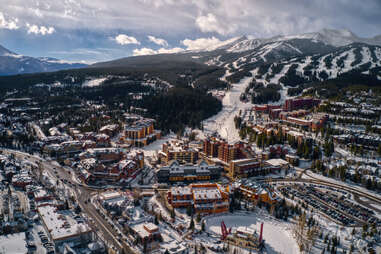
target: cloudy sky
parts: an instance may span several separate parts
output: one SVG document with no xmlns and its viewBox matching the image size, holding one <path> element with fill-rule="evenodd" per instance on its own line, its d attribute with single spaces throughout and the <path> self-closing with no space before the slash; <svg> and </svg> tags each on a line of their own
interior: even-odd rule
<svg viewBox="0 0 381 254">
<path fill-rule="evenodd" d="M 381 34 L 381 0 L 364 0 L 360 1 L 348 0 L 58 0 L 0 0 L 0 45 L 20 54 L 34 56 L 49 56 L 72 61 L 83 61 L 92 62 L 113 59 L 132 55 L 177 52 L 187 49 L 195 49 L 240 35 L 249 35 L 255 37 L 267 37 L 318 31 L 323 28 L 348 29 L 362 37 L 370 37 Z"/>
</svg>

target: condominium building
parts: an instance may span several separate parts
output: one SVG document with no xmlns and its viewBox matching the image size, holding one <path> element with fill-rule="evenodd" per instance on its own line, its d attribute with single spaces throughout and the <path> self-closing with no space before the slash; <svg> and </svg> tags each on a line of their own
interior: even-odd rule
<svg viewBox="0 0 381 254">
<path fill-rule="evenodd" d="M 229 194 L 223 187 L 218 184 L 214 183 L 206 183 L 204 184 L 191 184 L 185 187 L 173 187 L 168 191 L 167 195 L 168 203 L 172 205 L 175 208 L 193 207 L 195 213 L 206 214 L 221 213 L 229 211 Z"/>
<path fill-rule="evenodd" d="M 133 146 L 140 147 L 145 146 L 154 141 L 161 138 L 161 133 L 159 130 L 155 130 L 154 128 L 154 124 L 155 120 L 151 119 L 147 119 L 141 118 L 140 119 L 135 121 L 132 123 L 128 123 L 124 125 L 123 137 L 120 139 L 124 142 Z"/>
<path fill-rule="evenodd" d="M 267 204 L 272 205 L 280 201 L 280 199 L 269 186 L 265 185 L 258 185 L 257 183 L 246 180 L 246 181 L 242 182 L 238 187 L 238 191 L 241 193 L 242 197 L 254 203 L 262 202 Z"/>
<path fill-rule="evenodd" d="M 222 140 L 219 140 L 215 138 L 208 138 L 204 140 L 203 148 L 203 152 L 206 157 L 214 157 L 219 159 L 222 161 L 227 163 L 233 160 L 239 159 L 244 157 L 241 152 L 241 148 L 239 144 L 235 144 L 233 145 L 226 142 Z"/>
<path fill-rule="evenodd" d="M 219 166 L 214 165 L 210 165 L 204 161 L 200 161 L 199 163 L 194 165 L 190 164 L 181 165 L 178 161 L 172 161 L 168 166 L 164 166 L 159 169 L 156 174 L 158 179 L 158 182 L 163 183 L 184 182 L 205 181 L 217 179 L 219 178 L 223 169 Z"/>
<path fill-rule="evenodd" d="M 259 175 L 264 174 L 265 170 L 261 167 L 261 163 L 257 159 L 251 158 L 247 159 L 242 159 L 234 160 L 230 161 L 228 171 L 228 176 L 233 179 L 236 178 L 244 178 L 252 176 L 256 176 Z"/>
<path fill-rule="evenodd" d="M 88 184 L 90 183 L 94 183 L 98 181 L 104 181 L 113 182 L 126 181 L 135 178 L 136 176 L 144 166 L 144 152 L 136 152 L 125 155 L 121 160 L 114 163 L 105 165 L 102 161 L 92 158 L 82 159 L 78 165 L 79 169 L 79 178 L 84 182 Z"/>
<path fill-rule="evenodd" d="M 168 141 L 162 145 L 162 150 L 159 155 L 160 155 L 161 160 L 166 164 L 173 160 L 176 160 L 181 163 L 185 162 L 186 163 L 190 163 L 195 164 L 199 159 L 199 152 L 197 148 L 192 147 L 187 143 L 185 143 L 181 141 L 175 140 L 170 140 L 172 141 Z"/>
<path fill-rule="evenodd" d="M 283 110 L 287 111 L 291 111 L 304 108 L 312 108 L 319 105 L 321 100 L 309 97 L 303 97 L 305 98 L 301 98 L 289 99 L 285 100 L 285 102 L 283 106 Z"/>
<path fill-rule="evenodd" d="M 89 158 L 94 158 L 98 160 L 103 163 L 109 163 L 118 161 L 122 159 L 125 154 L 126 154 L 124 149 L 118 148 L 89 148 L 91 149 L 87 149 L 84 153 L 79 154 L 79 156 L 81 160 Z"/>
</svg>

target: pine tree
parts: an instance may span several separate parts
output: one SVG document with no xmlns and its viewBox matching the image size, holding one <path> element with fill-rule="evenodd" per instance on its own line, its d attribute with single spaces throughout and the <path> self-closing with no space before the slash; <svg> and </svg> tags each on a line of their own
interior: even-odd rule
<svg viewBox="0 0 381 254">
<path fill-rule="evenodd" d="M 193 217 L 192 217 L 190 222 L 189 229 L 192 230 L 193 230 L 195 226 L 194 223 Z"/>
<path fill-rule="evenodd" d="M 201 214 L 199 213 L 197 213 L 196 219 L 196 223 L 197 221 L 199 223 L 201 220 Z"/>
<path fill-rule="evenodd" d="M 170 215 L 172 219 L 175 219 L 175 215 L 176 217 L 175 212 L 173 208 L 171 211 L 170 209 Z"/>
<path fill-rule="evenodd" d="M 190 206 L 188 206 L 186 210 L 186 212 L 188 216 L 192 216 L 192 207 Z"/>
</svg>

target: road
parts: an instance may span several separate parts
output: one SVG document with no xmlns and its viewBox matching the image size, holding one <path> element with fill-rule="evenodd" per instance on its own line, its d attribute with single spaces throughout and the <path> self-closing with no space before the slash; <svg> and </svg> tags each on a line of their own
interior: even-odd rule
<svg viewBox="0 0 381 254">
<path fill-rule="evenodd" d="M 308 173 L 308 169 L 306 169 L 304 173 L 309 177 L 311 178 L 319 181 L 319 180 L 324 182 L 333 184 L 333 185 L 342 187 L 346 188 L 347 191 L 353 191 L 352 194 L 354 195 L 354 199 L 357 201 L 356 199 L 358 199 L 359 203 L 368 206 L 370 205 L 366 202 L 362 201 L 359 197 L 362 197 L 373 201 L 380 205 L 381 203 L 381 198 L 378 197 L 368 192 L 359 190 L 358 188 L 350 187 L 346 185 L 343 185 L 334 183 L 317 178 Z M 371 209 L 374 209 L 378 211 L 380 211 L 379 210 L 372 207 L 368 207 Z"/>
</svg>

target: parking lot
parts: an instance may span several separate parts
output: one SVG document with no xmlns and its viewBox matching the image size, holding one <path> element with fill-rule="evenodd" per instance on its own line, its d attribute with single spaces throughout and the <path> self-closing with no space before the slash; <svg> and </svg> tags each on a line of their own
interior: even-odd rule
<svg viewBox="0 0 381 254">
<path fill-rule="evenodd" d="M 381 220 L 375 217 L 373 211 L 358 204 L 351 200 L 352 195 L 342 190 L 322 185 L 312 184 L 307 184 L 297 184 L 281 185 L 278 189 L 284 196 L 295 200 L 299 200 L 308 206 L 317 210 L 332 220 L 340 224 L 347 226 L 358 226 L 366 223 L 371 224 L 375 223 L 381 225 Z"/>
</svg>

